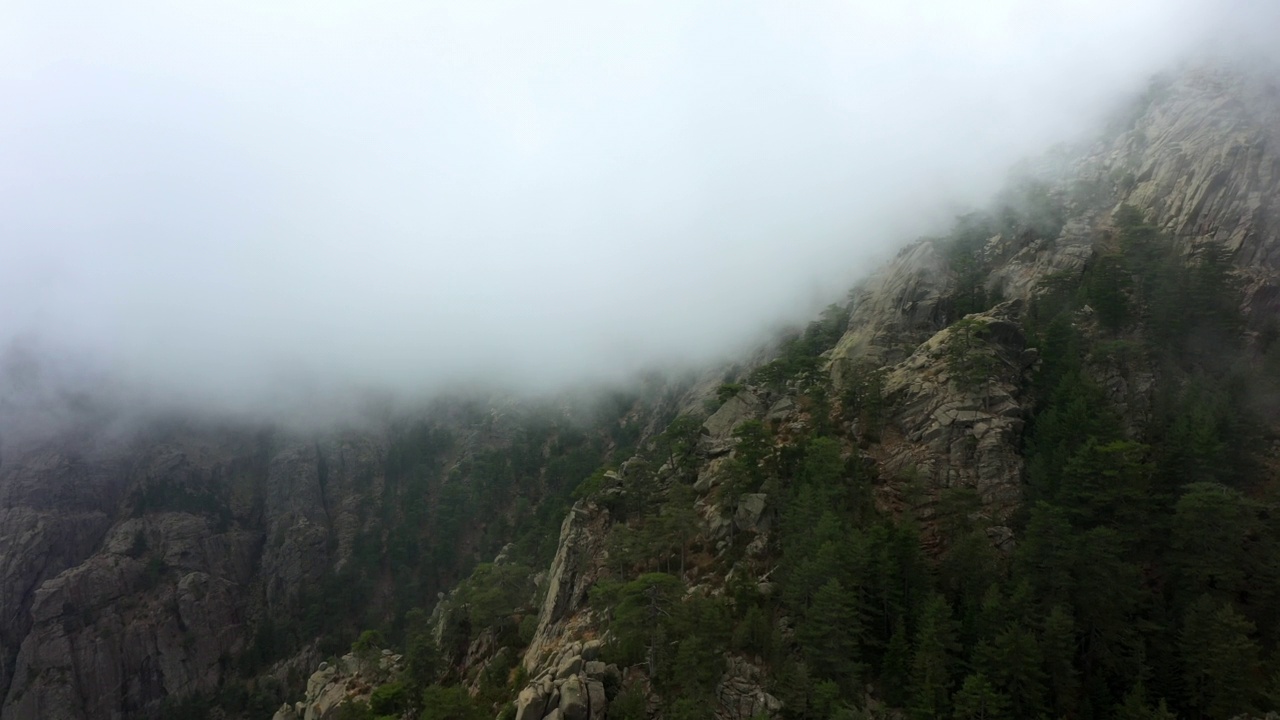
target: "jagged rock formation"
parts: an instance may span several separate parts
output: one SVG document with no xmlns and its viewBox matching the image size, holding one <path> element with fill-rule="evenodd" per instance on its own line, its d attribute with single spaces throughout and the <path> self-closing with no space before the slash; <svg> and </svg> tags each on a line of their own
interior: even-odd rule
<svg viewBox="0 0 1280 720">
<path fill-rule="evenodd" d="M 4 690 L 0 718 L 57 717 L 131 717 L 155 712 L 164 699 L 212 693 L 244 671 L 238 658 L 248 651 L 264 621 L 276 627 L 294 625 L 305 612 L 300 604 L 351 563 L 358 543 L 381 534 L 380 518 L 370 511 L 381 503 L 390 441 L 386 429 L 369 428 L 317 437 L 298 437 L 275 431 L 178 426 L 138 426 L 126 432 L 92 432 L 25 447 L 6 447 L 0 474 L 0 687 Z M 505 420 L 458 411 L 456 418 L 440 413 L 462 439 L 452 446 L 453 462 L 508 442 L 519 413 Z M 295 682 L 322 658 L 314 645 L 302 645 L 295 654 L 257 672 L 279 683 Z M 464 537 L 456 553 L 465 562 L 469 541 Z"/>
<path fill-rule="evenodd" d="M 719 703 L 714 715 L 720 720 L 748 720 L 761 717 L 774 717 L 780 712 L 783 706 L 782 702 L 763 689 L 764 677 L 759 668 L 738 657 L 729 657 L 726 670 L 715 689 L 715 696 Z"/>
<path fill-rule="evenodd" d="M 970 351 L 991 360 L 983 364 L 981 380 L 959 378 L 954 359 L 948 357 L 949 348 L 964 339 L 956 325 L 941 331 L 919 346 L 911 356 L 888 370 L 884 391 L 894 409 L 890 430 L 877 450 L 884 472 L 898 476 L 912 474 L 928 488 L 975 487 L 984 503 L 996 517 L 1003 517 L 1017 506 L 1021 493 L 1022 461 L 1018 449 L 1027 410 L 1020 401 L 1027 373 L 1036 358 L 1035 352 L 1027 352 L 1023 336 L 1014 318 L 1020 304 L 1013 301 L 971 318 L 976 324 L 970 332 L 982 334 Z"/>
<path fill-rule="evenodd" d="M 557 720 L 602 720 L 608 708 L 605 689 L 606 681 L 616 685 L 621 682 L 622 673 L 616 665 L 606 664 L 597 660 L 601 641 L 573 642 L 549 658 L 543 669 L 518 695 L 515 702 L 515 720 L 541 720 L 548 717 Z"/>
<path fill-rule="evenodd" d="M 226 659 L 244 647 L 246 625 L 254 614 L 283 610 L 310 584 L 351 553 L 351 540 L 362 521 L 352 504 L 375 471 L 380 449 L 376 435 L 337 438 L 321 443 L 287 443 L 273 450 L 265 437 L 222 435 L 213 440 L 193 434 L 143 446 L 121 443 L 86 457 L 71 448 L 42 448 L 8 460 L 0 484 L 5 489 L 4 548 L 0 585 L 6 602 L 14 603 L 3 619 L 9 690 L 0 718 L 98 716 L 104 706 L 120 717 L 138 713 L 159 697 L 216 689 L 227 671 Z M 85 507 L 82 515 L 63 513 L 76 506 Z"/>
<path fill-rule="evenodd" d="M 321 662 L 317 670 L 307 679 L 306 694 L 303 700 L 292 704 L 286 703 L 273 715 L 272 720 L 325 720 L 336 715 L 344 703 L 367 703 L 375 688 L 402 671 L 402 656 L 385 649 L 373 658 L 361 658 L 349 653 L 341 657 L 335 663 Z"/>
<path fill-rule="evenodd" d="M 1280 132 L 1280 91 L 1272 78 L 1232 69 L 1201 68 L 1155 84 L 1125 129 L 1079 151 L 1066 176 L 1052 178 L 1061 194 L 1070 191 L 1089 196 L 1067 204 L 1077 214 L 1067 218 L 1058 237 L 991 237 L 981 253 L 992 266 L 984 281 L 989 292 L 1026 303 L 1046 277 L 1079 276 L 1094 255 L 1096 244 L 1107 240 L 1109 210 L 1122 201 L 1147 210 L 1154 221 L 1190 249 L 1198 243 L 1213 242 L 1225 247 L 1245 282 L 1244 309 L 1256 328 L 1264 327 L 1280 309 L 1280 160 L 1277 150 Z M 1000 337 L 994 340 L 1003 370 L 982 387 L 961 392 L 950 380 L 940 352 L 957 317 L 949 317 L 947 299 L 958 281 L 933 242 L 924 239 L 901 251 L 891 264 L 856 289 L 848 329 L 833 352 L 831 370 L 837 386 L 847 385 L 851 369 L 861 364 L 887 368 L 886 392 L 894 397 L 889 439 L 874 452 L 889 472 L 923 474 L 926 493 L 957 485 L 977 488 L 994 520 L 1005 515 L 1018 504 L 1022 474 L 1019 446 L 1022 411 L 1019 398 L 1020 376 L 1036 358 L 1022 355 L 1019 306 L 998 308 Z M 1149 403 L 1150 371 L 1138 369 L 1138 378 L 1127 383 L 1116 369 L 1098 368 L 1102 380 L 1133 421 Z M 891 504 L 898 488 L 888 487 L 885 502 Z"/>
<path fill-rule="evenodd" d="M 546 580 L 544 601 L 539 611 L 537 629 L 523 659 L 524 667 L 531 673 L 539 667 L 549 664 L 545 657 L 569 635 L 575 634 L 573 622 L 586 606 L 588 592 L 598 577 L 608 522 L 608 513 L 597 506 L 578 503 L 572 508 L 562 524 L 559 543 Z"/>
</svg>

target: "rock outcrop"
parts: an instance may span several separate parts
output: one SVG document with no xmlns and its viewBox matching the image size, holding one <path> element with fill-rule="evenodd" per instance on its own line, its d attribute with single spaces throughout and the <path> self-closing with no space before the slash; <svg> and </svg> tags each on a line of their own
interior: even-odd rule
<svg viewBox="0 0 1280 720">
<path fill-rule="evenodd" d="M 369 521 L 358 505 L 380 492 L 385 439 L 375 432 L 341 434 L 315 440 L 222 429 L 166 431 L 143 427 L 131 435 L 57 440 L 29 448 L 8 448 L 0 472 L 0 674 L 4 696 L 0 718 L 135 716 L 154 711 L 163 698 L 216 692 L 234 668 L 228 663 L 247 647 L 255 623 L 266 617 L 290 618 L 298 598 L 326 573 L 340 569 L 351 555 L 354 539 Z"/>
<path fill-rule="evenodd" d="M 600 646 L 599 641 L 577 642 L 568 643 L 562 650 L 548 658 L 542 669 L 518 694 L 515 703 L 515 720 L 597 720 L 605 717 L 608 705 L 605 683 L 607 677 L 616 688 L 622 681 L 622 672 L 616 665 L 607 665 L 601 662 L 583 658 L 596 656 Z"/>
<path fill-rule="evenodd" d="M 926 489 L 967 487 L 975 489 L 993 518 L 1002 518 L 1015 509 L 1021 497 L 1023 463 L 1019 446 L 1028 408 L 1023 406 L 1022 391 L 1036 354 L 1027 352 L 1020 328 L 1013 319 L 1021 303 L 1013 300 L 986 313 L 969 317 L 972 330 L 962 330 L 955 326 L 939 332 L 920 346 L 908 359 L 892 367 L 886 376 L 884 392 L 894 410 L 891 419 L 892 427 L 878 449 L 884 474 L 921 481 Z M 955 364 L 980 359 L 981 378 L 964 377 Z M 957 357 L 953 344 L 962 341 L 959 332 L 974 332 L 964 357 Z"/>
<path fill-rule="evenodd" d="M 764 690 L 764 675 L 760 668 L 740 658 L 731 656 L 727 659 L 726 669 L 715 689 L 715 695 L 720 704 L 715 713 L 717 720 L 751 720 L 762 717 L 775 717 L 782 709 L 784 703 Z"/>
<path fill-rule="evenodd" d="M 909 355 L 918 344 L 957 318 L 948 318 L 942 302 L 955 282 L 936 244 L 923 239 L 901 250 L 887 266 L 857 286 L 851 294 L 853 305 L 846 332 L 832 353 L 832 366 L 839 383 L 848 366 L 843 360 L 863 361 L 876 366 L 897 362 Z"/>
<path fill-rule="evenodd" d="M 368 658 L 360 658 L 353 654 L 345 654 L 334 663 L 322 662 L 317 670 L 308 678 L 305 697 L 302 701 L 282 705 L 273 716 L 271 720 L 326 720 L 338 716 L 344 703 L 368 703 L 374 689 L 391 679 L 402 670 L 403 657 L 386 649 Z"/>
<path fill-rule="evenodd" d="M 557 551 L 547 576 L 545 596 L 539 612 L 537 629 L 523 659 L 524 668 L 531 673 L 541 667 L 547 667 L 546 656 L 567 638 L 575 636 L 588 619 L 577 615 L 587 606 L 587 594 L 597 579 L 604 553 L 604 542 L 609 521 L 607 511 L 593 504 L 578 502 L 563 520 Z"/>
<path fill-rule="evenodd" d="M 703 452 L 713 457 L 725 454 L 731 450 L 734 444 L 732 432 L 745 421 L 756 419 L 762 411 L 760 399 L 753 393 L 746 391 L 741 391 L 729 398 L 712 414 L 704 422 L 701 429 L 700 447 Z"/>
<path fill-rule="evenodd" d="M 1197 243 L 1218 243 L 1234 263 L 1244 287 L 1244 309 L 1256 330 L 1265 327 L 1280 311 L 1280 111 L 1280 94 L 1275 81 L 1247 71 L 1202 68 L 1156 84 L 1130 120 L 1091 146 L 1077 149 L 1074 160 L 1055 164 L 1055 175 L 1046 178 L 1058 194 L 1069 195 L 1067 221 L 1056 237 L 994 235 L 979 253 L 990 269 L 985 278 L 985 290 L 1019 304 L 1002 306 L 976 319 L 998 332 L 985 350 L 998 360 L 990 377 L 978 386 L 960 387 L 949 372 L 943 351 L 957 317 L 949 317 L 948 295 L 955 291 L 955 275 L 931 240 L 921 240 L 902 250 L 884 269 L 854 289 L 848 329 L 831 354 L 830 370 L 837 387 L 845 387 L 858 365 L 886 368 L 884 390 L 892 408 L 884 441 L 871 451 L 889 474 L 920 480 L 927 499 L 946 487 L 976 488 L 991 519 L 1004 517 L 1018 504 L 1023 471 L 1019 442 L 1023 420 L 1022 375 L 1037 359 L 1024 351 L 1020 330 L 1023 310 L 1046 278 L 1078 276 L 1110 236 L 1109 213 L 1120 201 L 1134 205 L 1190 251 Z M 1153 379 L 1148 368 L 1118 368 L 1096 362 L 1091 369 L 1130 423 L 1140 423 L 1149 405 Z M 899 504 L 903 484 L 890 482 L 881 495 L 886 506 Z"/>
</svg>

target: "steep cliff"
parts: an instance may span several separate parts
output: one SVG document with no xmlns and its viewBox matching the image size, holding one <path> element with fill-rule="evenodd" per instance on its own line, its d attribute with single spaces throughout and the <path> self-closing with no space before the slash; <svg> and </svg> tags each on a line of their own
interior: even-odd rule
<svg viewBox="0 0 1280 720">
<path fill-rule="evenodd" d="M 475 564 L 478 555 L 513 538 L 517 526 L 537 527 L 531 513 L 543 499 L 564 495 L 624 434 L 614 413 L 631 411 L 635 396 L 604 412 L 608 419 L 583 421 L 574 402 L 560 408 L 481 401 L 443 402 L 420 417 L 368 425 L 358 430 L 304 437 L 268 428 L 248 429 L 170 421 L 152 426 L 105 427 L 7 449 L 0 470 L 0 686 L 6 689 L 1 717 L 133 717 L 179 710 L 184 698 L 252 715 L 280 704 L 286 687 L 297 687 L 323 657 L 345 647 L 368 618 L 430 603 Z M 471 482 L 492 492 L 482 498 L 465 489 Z"/>
</svg>

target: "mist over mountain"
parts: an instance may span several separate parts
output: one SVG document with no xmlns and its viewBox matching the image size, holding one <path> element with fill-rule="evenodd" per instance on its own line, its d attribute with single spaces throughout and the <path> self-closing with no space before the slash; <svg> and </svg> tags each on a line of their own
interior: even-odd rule
<svg viewBox="0 0 1280 720">
<path fill-rule="evenodd" d="M 955 211 L 987 201 L 1015 161 L 1091 132 L 1121 99 L 1193 52 L 1262 47 L 1270 11 L 1188 2 L 810 4 L 785 9 L 762 3 L 652 3 L 621 8 L 579 4 L 189 4 L 180 7 L 8 4 L 0 16 L 0 88 L 10 109 L 0 121 L 0 343 L 21 363 L 53 364 L 6 392 L 10 408 L 24 405 L 44 386 L 128 396 L 136 404 L 282 416 L 344 413 L 365 392 L 417 398 L 463 383 L 536 391 L 628 379 L 646 368 L 696 365 L 740 353 L 780 326 L 809 317 L 911 236 L 945 229 Z"/>
<path fill-rule="evenodd" d="M 0 9 L 0 208 L 0 720 L 847 720 L 1067 718 L 1262 720 L 1280 710 L 1280 146 L 1280 11 L 1244 2 L 1009 2 L 985 3 L 700 3 L 61 5 L 11 2 Z"/>
</svg>

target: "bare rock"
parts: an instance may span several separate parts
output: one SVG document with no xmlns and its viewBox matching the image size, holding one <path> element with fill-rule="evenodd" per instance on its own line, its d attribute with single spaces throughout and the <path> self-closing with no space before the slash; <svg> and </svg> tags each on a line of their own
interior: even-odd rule
<svg viewBox="0 0 1280 720">
<path fill-rule="evenodd" d="M 770 518 L 766 511 L 768 507 L 767 495 L 763 493 L 749 493 L 743 495 L 739 500 L 734 516 L 734 523 L 741 531 L 758 534 L 769 530 Z"/>
<path fill-rule="evenodd" d="M 715 689 L 715 693 L 718 703 L 715 714 L 719 720 L 738 720 L 742 718 L 777 717 L 783 706 L 782 702 L 763 689 L 763 673 L 759 668 L 738 657 L 729 657 L 726 665 L 726 669 Z"/>
<path fill-rule="evenodd" d="M 582 668 L 582 657 L 579 655 L 572 655 L 563 659 L 559 664 L 556 671 L 556 677 L 558 680 L 568 678 L 579 673 Z"/>
<path fill-rule="evenodd" d="M 717 411 L 707 418 L 702 427 L 703 436 L 699 446 L 711 456 L 722 455 L 730 451 L 735 443 L 732 437 L 733 430 L 746 421 L 756 419 L 761 413 L 760 401 L 755 394 L 744 390 L 725 401 Z"/>
<path fill-rule="evenodd" d="M 579 677 L 575 676 L 567 679 L 560 689 L 560 698 L 558 707 L 565 720 L 588 720 L 589 708 L 589 698 L 586 685 Z"/>
<path fill-rule="evenodd" d="M 516 701 L 516 713 L 515 720 L 541 720 L 546 710 L 548 695 L 543 693 L 543 687 L 531 685 L 521 690 Z"/>
<path fill-rule="evenodd" d="M 595 679 L 591 679 L 586 682 L 587 693 L 589 701 L 589 720 L 605 720 L 607 709 L 607 699 L 605 689 L 602 682 Z"/>
</svg>

